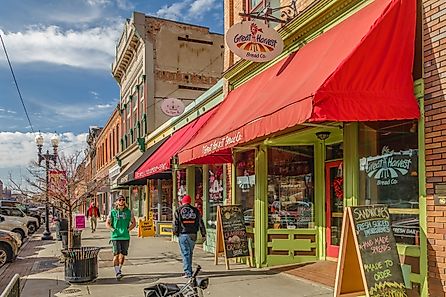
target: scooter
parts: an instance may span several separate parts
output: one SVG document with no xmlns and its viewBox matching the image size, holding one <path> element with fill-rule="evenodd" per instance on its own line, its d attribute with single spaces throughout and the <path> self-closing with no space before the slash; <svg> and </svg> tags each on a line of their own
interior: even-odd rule
<svg viewBox="0 0 446 297">
<path fill-rule="evenodd" d="M 208 287 L 209 283 L 209 278 L 197 278 L 198 273 L 201 271 L 201 266 L 198 265 L 197 269 L 187 283 L 183 284 L 178 284 L 160 283 L 144 289 L 144 297 L 204 297 L 203 291 Z"/>
</svg>

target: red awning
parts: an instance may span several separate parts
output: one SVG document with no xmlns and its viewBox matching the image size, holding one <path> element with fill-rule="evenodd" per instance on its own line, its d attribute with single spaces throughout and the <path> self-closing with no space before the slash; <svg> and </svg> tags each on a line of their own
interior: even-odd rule
<svg viewBox="0 0 446 297">
<path fill-rule="evenodd" d="M 139 179 L 159 173 L 170 169 L 170 161 L 173 156 L 188 143 L 191 139 L 203 125 L 215 112 L 216 108 L 199 117 L 176 132 L 154 153 L 134 172 L 135 179 Z M 231 154 L 227 154 L 217 159 L 222 163 L 231 162 Z"/>
<path fill-rule="evenodd" d="M 180 163 L 197 163 L 197 160 L 225 149 L 307 122 L 340 121 L 364 121 L 410 119 L 419 118 L 419 108 L 413 90 L 413 80 L 412 73 L 414 54 L 416 17 L 416 0 L 376 0 L 344 21 L 307 44 L 299 50 L 251 79 L 240 87 L 230 92 L 220 106 L 216 114 L 208 121 L 194 138 L 179 154 Z"/>
</svg>

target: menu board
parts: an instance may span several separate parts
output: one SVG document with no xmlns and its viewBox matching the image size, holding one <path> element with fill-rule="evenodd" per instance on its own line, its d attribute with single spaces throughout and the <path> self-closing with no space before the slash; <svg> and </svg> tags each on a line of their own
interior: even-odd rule
<svg viewBox="0 0 446 297">
<path fill-rule="evenodd" d="M 231 258 L 249 256 L 248 242 L 243 214 L 240 206 L 236 205 L 218 206 L 217 231 L 221 235 L 216 238 L 222 242 L 226 259 Z"/>
<path fill-rule="evenodd" d="M 335 296 L 341 296 L 358 292 L 365 292 L 367 296 L 373 297 L 390 296 L 396 296 L 407 297 L 407 296 L 394 236 L 392 232 L 388 207 L 384 205 L 371 205 L 369 206 L 346 207 L 344 217 L 340 256 L 336 279 Z"/>
</svg>

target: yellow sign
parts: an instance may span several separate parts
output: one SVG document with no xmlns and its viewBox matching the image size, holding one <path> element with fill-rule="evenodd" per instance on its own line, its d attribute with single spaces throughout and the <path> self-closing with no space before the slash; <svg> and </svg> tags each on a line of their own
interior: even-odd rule
<svg viewBox="0 0 446 297">
<path fill-rule="evenodd" d="M 148 220 L 139 220 L 138 235 L 140 237 L 154 237 L 155 235 L 155 226 L 152 219 L 151 221 L 150 219 Z"/>
<path fill-rule="evenodd" d="M 159 235 L 165 235 L 170 236 L 172 235 L 172 231 L 173 227 L 171 223 L 159 223 L 158 225 L 159 231 Z"/>
</svg>

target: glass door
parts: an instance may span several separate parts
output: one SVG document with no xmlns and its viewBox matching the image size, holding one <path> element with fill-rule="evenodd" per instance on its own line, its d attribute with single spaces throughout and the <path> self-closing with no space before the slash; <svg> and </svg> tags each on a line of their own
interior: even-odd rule
<svg viewBox="0 0 446 297">
<path fill-rule="evenodd" d="M 343 164 L 341 160 L 339 161 L 327 162 L 325 166 L 326 194 L 326 236 L 327 256 L 334 258 L 338 257 L 341 234 L 343 214 L 343 199 L 344 195 L 343 190 Z"/>
</svg>

